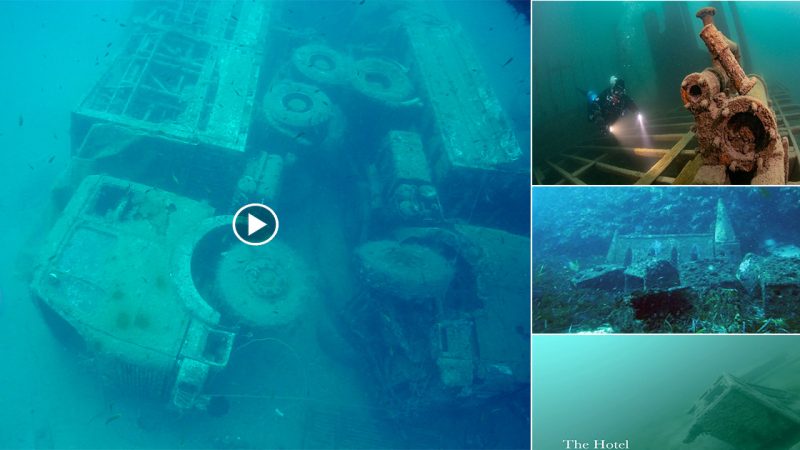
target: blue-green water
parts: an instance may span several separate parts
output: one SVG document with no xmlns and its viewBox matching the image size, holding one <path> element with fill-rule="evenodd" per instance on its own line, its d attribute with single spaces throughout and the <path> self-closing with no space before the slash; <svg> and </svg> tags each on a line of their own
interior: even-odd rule
<svg viewBox="0 0 800 450">
<path fill-rule="evenodd" d="M 5 62 L 0 84 L 0 180 L 0 440 L 1 448 L 528 448 L 530 432 L 528 298 L 528 153 L 530 129 L 529 23 L 503 2 L 389 2 L 359 1 L 267 2 L 262 36 L 233 33 L 254 18 L 245 2 L 0 2 L 0 59 Z M 455 94 L 427 86 L 402 26 L 405 11 L 429 8 L 431 24 L 455 31 L 473 65 L 476 83 L 487 86 L 500 108 L 511 148 L 519 149 L 509 181 L 487 174 L 478 185 L 434 171 L 440 115 L 434 112 L 434 96 Z M 120 369 L 113 364 L 143 349 L 152 359 L 199 360 L 156 348 L 146 330 L 169 330 L 197 312 L 165 306 L 192 285 L 223 317 L 211 327 L 234 335 L 229 362 L 211 370 L 193 407 L 176 408 L 171 394 L 178 367 L 175 363 L 154 383 L 160 395 L 142 395 L 132 387 L 141 367 L 159 364 L 147 359 Z M 322 84 L 302 77 L 290 61 L 294 51 L 303 44 L 322 44 L 353 60 L 379 58 L 410 79 L 413 95 L 389 106 L 359 93 L 352 82 Z M 251 315 L 235 316 L 219 303 L 227 288 L 216 284 L 224 258 L 233 264 L 283 247 L 293 256 L 248 271 L 240 287 L 274 299 L 290 291 L 300 299 L 302 311 L 288 326 L 258 327 Z M 227 234 L 206 253 L 203 247 L 181 267 L 180 242 L 200 231 L 207 216 L 225 216 L 223 231 L 230 232 L 230 215 L 249 201 L 269 203 L 281 217 L 277 239 L 240 260 L 243 245 Z M 436 203 L 387 205 L 399 197 L 380 156 L 393 129 L 419 136 Z M 280 130 L 264 116 L 266 92 L 286 81 L 308 84 L 311 98 L 323 90 L 333 107 L 326 127 Z M 112 117 L 99 119 L 83 99 L 107 102 L 102 86 L 123 97 L 133 82 L 159 93 L 140 103 L 109 103 Z M 148 61 L 153 79 L 133 77 L 138 61 L 154 41 L 138 40 L 143 29 L 165 42 L 164 53 Z M 251 186 L 260 156 L 278 156 L 283 164 L 260 181 L 279 190 Z M 91 191 L 89 175 L 104 175 L 104 190 L 83 207 L 76 198 Z M 119 126 L 97 128 L 93 142 L 85 117 Z M 194 123 L 190 104 L 200 98 L 207 111 Z M 501 279 L 494 265 L 516 267 L 512 280 Z M 147 13 L 179 9 L 188 15 L 179 19 Z M 389 250 L 370 260 L 374 243 L 389 242 Z M 304 99 L 287 98 L 287 108 L 302 112 Z M 474 328 L 480 336 L 459 340 L 459 330 Z M 194 75 L 218 87 L 190 87 Z M 120 238 L 116 246 L 97 244 L 110 234 Z M 148 253 L 152 248 L 128 242 L 153 242 L 163 253 Z M 96 329 L 105 313 L 112 328 Z M 221 350 L 207 343 L 203 357 Z M 200 67 L 194 57 L 218 62 Z M 416 267 L 433 267 L 441 272 L 416 272 Z M 258 269 L 279 273 L 258 279 Z M 219 21 L 206 25 L 204 11 Z M 256 65 L 235 58 L 250 54 Z M 98 307 L 86 308 L 84 302 L 100 300 Z"/>
<path fill-rule="evenodd" d="M 737 336 L 579 336 L 544 335 L 533 337 L 533 448 L 552 449 L 565 448 L 564 440 L 574 439 L 591 443 L 595 440 L 620 441 L 629 440 L 630 449 L 732 449 L 737 447 L 705 435 L 691 444 L 682 443 L 693 417 L 688 412 L 698 398 L 724 373 L 730 373 L 745 380 L 779 389 L 797 392 L 790 370 L 773 377 L 768 382 L 763 378 L 779 366 L 772 359 L 783 354 L 790 360 L 796 360 L 798 356 L 795 337 Z M 746 415 L 752 412 L 745 407 L 728 413 Z M 758 423 L 760 415 L 750 416 L 750 423 Z M 734 420 L 730 418 L 719 421 L 724 424 Z"/>
<path fill-rule="evenodd" d="M 794 332 L 798 326 L 794 303 L 789 301 L 786 309 L 772 309 L 783 302 L 782 297 L 771 298 L 770 283 L 793 286 L 799 282 L 796 271 L 798 240 L 792 224 L 799 220 L 798 190 L 790 187 L 693 187 L 669 188 L 647 187 L 540 187 L 532 190 L 533 331 L 552 333 L 603 330 L 611 332 L 713 333 L 745 333 Z M 632 285 L 628 277 L 635 273 L 637 264 L 661 260 L 674 271 L 674 279 L 666 285 L 654 287 Z M 677 288 L 682 299 L 678 310 L 647 310 L 636 305 L 642 293 L 663 294 Z M 749 284 L 749 273 L 756 273 L 763 285 L 759 288 Z M 753 272 L 750 264 L 762 258 L 768 261 Z M 611 275 L 593 278 L 606 269 L 611 269 Z M 725 248 L 721 242 L 733 242 L 732 250 Z M 583 277 L 600 281 L 583 284 Z M 628 249 L 624 257 L 615 249 Z M 670 304 L 664 298 L 656 304 Z M 621 278 L 615 279 L 614 270 Z"/>
<path fill-rule="evenodd" d="M 702 23 L 694 14 L 704 6 L 717 7 L 715 23 L 724 34 L 742 46 L 742 65 L 745 72 L 762 75 L 768 86 L 784 85 L 795 96 L 800 83 L 797 61 L 786 56 L 793 54 L 800 45 L 800 38 L 795 31 L 800 15 L 800 8 L 796 2 L 759 2 L 536 2 L 533 6 L 533 89 L 536 100 L 533 105 L 534 163 L 545 169 L 544 160 L 580 142 L 596 136 L 596 130 L 587 120 L 586 91 L 601 92 L 609 86 L 609 77 L 615 75 L 625 80 L 628 93 L 640 108 L 646 120 L 656 121 L 666 115 L 682 112 L 680 84 L 685 75 L 701 71 L 710 65 L 710 56 L 699 34 Z"/>
</svg>

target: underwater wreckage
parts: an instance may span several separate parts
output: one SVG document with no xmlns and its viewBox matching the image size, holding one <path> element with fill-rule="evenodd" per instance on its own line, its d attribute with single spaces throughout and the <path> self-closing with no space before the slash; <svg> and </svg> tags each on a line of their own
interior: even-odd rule
<svg viewBox="0 0 800 450">
<path fill-rule="evenodd" d="M 69 337 L 94 359 L 97 374 L 131 392 L 143 392 L 179 410 L 204 409 L 212 399 L 205 389 L 211 376 L 227 369 L 233 352 L 250 336 L 290 335 L 306 328 L 311 307 L 332 315 L 341 333 L 374 364 L 373 381 L 398 415 L 454 403 L 479 405 L 524 388 L 529 384 L 528 337 L 524 301 L 528 287 L 528 239 L 519 225 L 500 220 L 490 199 L 496 196 L 527 201 L 527 164 L 508 121 L 463 33 L 438 7 L 414 2 L 393 5 L 395 27 L 386 32 L 402 48 L 361 52 L 330 47 L 320 32 L 286 28 L 286 8 L 274 2 L 178 2 L 136 5 L 126 47 L 72 114 L 71 164 L 53 192 L 53 224 L 38 256 L 30 288 L 53 330 Z M 321 175 L 317 165 L 361 177 L 349 188 L 360 193 L 349 206 L 365 220 L 340 257 L 347 279 L 352 279 L 352 298 L 333 299 L 312 276 L 311 256 L 290 239 L 248 249 L 230 236 L 231 211 L 248 202 L 265 202 L 277 208 L 298 201 L 290 187 Z M 385 117 L 367 132 L 352 124 L 357 117 Z"/>
<path fill-rule="evenodd" d="M 573 291 L 534 300 L 541 307 L 558 309 L 560 302 L 570 306 L 576 318 L 598 315 L 589 321 L 595 325 L 576 323 L 568 328 L 570 332 L 602 331 L 607 332 L 645 331 L 650 332 L 788 332 L 800 326 L 800 309 L 797 302 L 800 298 L 800 254 L 793 245 L 769 249 L 767 255 L 743 254 L 730 217 L 722 201 L 717 200 L 715 222 L 708 233 L 662 234 L 643 234 L 639 232 L 623 235 L 615 231 L 603 262 L 589 267 L 575 270 L 569 280 Z M 605 321 L 604 325 L 598 327 L 597 320 Z"/>
<path fill-rule="evenodd" d="M 797 122 L 799 107 L 788 87 L 776 82 L 770 82 L 757 75 L 746 75 L 741 47 L 726 36 L 714 24 L 715 7 L 699 9 L 695 16 L 704 22 L 700 36 L 711 57 L 711 66 L 700 72 L 687 74 L 680 84 L 681 107 L 651 118 L 644 133 L 637 132 L 616 136 L 592 137 L 546 161 L 546 166 L 533 166 L 533 184 L 634 184 L 638 185 L 667 184 L 723 185 L 728 184 L 770 185 L 800 183 L 800 160 L 796 135 L 800 127 Z M 669 23 L 665 29 L 692 29 L 685 16 L 682 23 Z M 652 43 L 666 39 L 644 23 Z M 745 39 L 742 29 L 736 28 L 740 40 Z M 738 17 L 738 11 L 732 7 L 731 14 Z"/>
<path fill-rule="evenodd" d="M 683 443 L 678 445 L 690 449 L 715 447 L 713 440 L 722 441 L 738 449 L 749 450 L 753 449 L 784 450 L 795 448 L 800 440 L 800 394 L 797 390 L 795 381 L 799 359 L 781 355 L 739 377 L 725 372 L 702 394 L 688 412 L 690 418 L 687 429 L 676 436 L 683 435 Z"/>
</svg>

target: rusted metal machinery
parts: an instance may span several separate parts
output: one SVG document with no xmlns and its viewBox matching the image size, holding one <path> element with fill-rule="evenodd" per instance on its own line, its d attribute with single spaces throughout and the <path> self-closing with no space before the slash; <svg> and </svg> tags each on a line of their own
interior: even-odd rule
<svg viewBox="0 0 800 450">
<path fill-rule="evenodd" d="M 754 76 L 748 77 L 739 63 L 740 55 L 738 46 L 722 34 L 713 23 L 715 8 L 707 7 L 698 11 L 696 16 L 702 19 L 704 26 L 700 34 L 712 57 L 712 66 L 699 73 L 692 73 L 685 77 L 681 85 L 681 94 L 684 105 L 695 117 L 694 128 L 703 162 L 694 179 L 694 184 L 786 184 L 788 177 L 788 138 L 779 136 L 777 117 L 768 104 L 767 89 L 764 80 Z"/>
<path fill-rule="evenodd" d="M 619 133 L 609 136 L 593 136 L 564 151 L 554 151 L 552 158 L 532 167 L 533 184 L 796 184 L 800 179 L 795 133 L 800 129 L 796 122 L 800 115 L 800 106 L 792 98 L 790 89 L 776 80 L 770 80 L 770 90 L 759 76 L 746 75 L 741 64 L 747 64 L 747 56 L 739 46 L 725 37 L 713 24 L 713 8 L 704 8 L 697 15 L 709 25 L 703 27 L 701 35 L 712 56 L 711 67 L 685 77 L 681 85 L 682 106 L 646 120 L 646 132 Z M 738 27 L 739 40 L 744 40 L 742 30 Z"/>
</svg>

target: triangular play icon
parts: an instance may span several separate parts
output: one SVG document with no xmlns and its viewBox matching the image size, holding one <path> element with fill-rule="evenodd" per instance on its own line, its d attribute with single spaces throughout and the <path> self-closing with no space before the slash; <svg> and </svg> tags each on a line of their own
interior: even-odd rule
<svg viewBox="0 0 800 450">
<path fill-rule="evenodd" d="M 252 235 L 266 226 L 268 225 L 261 220 L 251 214 L 248 214 L 248 237 Z"/>
</svg>

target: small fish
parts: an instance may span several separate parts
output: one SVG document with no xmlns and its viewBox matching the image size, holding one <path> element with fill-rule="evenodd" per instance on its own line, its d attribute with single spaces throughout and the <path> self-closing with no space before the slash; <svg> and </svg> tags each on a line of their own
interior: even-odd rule
<svg viewBox="0 0 800 450">
<path fill-rule="evenodd" d="M 298 135 L 295 135 L 294 139 L 298 139 L 304 136 L 305 134 L 306 133 L 302 131 L 298 133 L 296 134 Z"/>
<path fill-rule="evenodd" d="M 513 57 L 509 57 L 501 67 L 505 67 L 513 61 L 514 59 Z"/>
<path fill-rule="evenodd" d="M 243 97 L 242 96 L 238 90 L 234 88 L 234 90 L 233 88 L 235 94 L 239 97 Z"/>
<path fill-rule="evenodd" d="M 123 416 L 119 413 L 117 413 L 112 415 L 106 419 L 105 424 L 106 425 L 110 424 L 110 423 L 115 421 L 122 417 Z"/>
<path fill-rule="evenodd" d="M 21 113 L 18 118 L 18 126 L 22 127 L 24 124 L 24 117 Z"/>
<path fill-rule="evenodd" d="M 174 173 L 172 174 L 172 178 L 176 185 L 179 185 L 180 183 L 178 179 Z"/>
<path fill-rule="evenodd" d="M 229 16 L 231 17 L 231 19 L 238 22 L 239 18 L 234 15 Z"/>
<path fill-rule="evenodd" d="M 363 5 L 364 4 L 366 0 L 361 0 L 359 3 L 359 5 Z"/>
<path fill-rule="evenodd" d="M 274 411 L 279 417 L 285 417 L 284 413 L 279 409 L 277 408 L 275 408 Z"/>
<path fill-rule="evenodd" d="M 112 46 L 112 42 L 108 42 L 106 45 L 106 48 L 110 48 Z"/>
<path fill-rule="evenodd" d="M 49 159 L 48 160 L 48 164 L 52 163 L 54 161 L 55 157 L 55 155 L 51 155 Z"/>
<path fill-rule="evenodd" d="M 109 56 L 110 52 L 107 51 L 104 55 L 104 58 Z"/>
<path fill-rule="evenodd" d="M 124 28 L 124 27 L 128 26 L 124 23 L 120 22 L 119 25 L 119 26 Z"/>
<path fill-rule="evenodd" d="M 27 166 L 28 166 L 30 170 L 34 170 L 34 166 L 32 164 L 28 163 Z"/>
<path fill-rule="evenodd" d="M 510 367 L 504 364 L 491 364 L 490 367 L 494 368 L 494 369 L 503 374 L 511 376 L 513 373 Z"/>
</svg>

